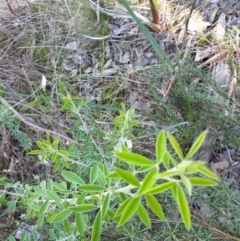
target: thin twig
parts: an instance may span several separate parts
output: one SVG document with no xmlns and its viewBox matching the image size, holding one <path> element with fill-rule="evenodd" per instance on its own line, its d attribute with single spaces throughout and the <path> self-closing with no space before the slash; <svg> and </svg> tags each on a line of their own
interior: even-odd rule
<svg viewBox="0 0 240 241">
<path fill-rule="evenodd" d="M 20 17 L 16 14 L 14 12 L 10 4 L 9 5 L 9 0 L 6 0 L 6 3 L 10 12 L 15 16 L 18 18 Z"/>
<path fill-rule="evenodd" d="M 189 15 L 186 20 L 185 25 L 184 35 L 183 40 L 181 51 L 179 55 L 178 56 L 177 62 L 178 64 L 181 57 L 183 54 L 186 44 L 187 32 L 190 19 L 195 5 L 197 0 L 193 0 L 193 3 L 192 3 Z"/>
<path fill-rule="evenodd" d="M 22 122 L 28 126 L 35 131 L 41 131 L 43 132 L 52 134 L 52 135 L 60 137 L 70 142 L 78 145 L 79 143 L 66 136 L 59 133 L 55 132 L 51 130 L 46 129 L 36 125 L 30 122 L 29 122 L 16 111 L 6 100 L 1 97 L 0 96 L 0 101 L 3 105 L 7 106 L 10 111 L 14 113 L 19 119 Z"/>
</svg>

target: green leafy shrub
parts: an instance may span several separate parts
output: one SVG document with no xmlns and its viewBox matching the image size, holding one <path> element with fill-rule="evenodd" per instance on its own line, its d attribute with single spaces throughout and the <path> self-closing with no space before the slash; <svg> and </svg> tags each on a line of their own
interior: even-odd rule
<svg viewBox="0 0 240 241">
<path fill-rule="evenodd" d="M 108 164 L 98 163 L 89 169 L 88 183 L 81 177 L 81 173 L 77 173 L 72 170 L 61 170 L 62 182 L 57 182 L 52 179 L 42 182 L 36 186 L 24 186 L 28 191 L 21 203 L 27 207 L 26 218 L 37 218 L 36 222 L 39 227 L 47 223 L 52 226 L 50 240 L 54 240 L 57 236 L 57 231 L 59 227 L 62 233 L 64 229 L 65 236 L 74 240 L 79 238 L 79 235 L 83 240 L 90 236 L 93 241 L 99 240 L 104 227 L 110 223 L 115 223 L 119 226 L 125 225 L 134 215 L 137 215 L 143 224 L 151 229 L 151 222 L 150 215 L 154 215 L 163 220 L 166 218 L 161 204 L 156 196 L 170 190 L 178 206 L 185 227 L 189 230 L 191 226 L 190 212 L 186 194 L 191 196 L 193 186 L 213 186 L 218 179 L 216 175 L 206 168 L 204 161 L 194 161 L 191 159 L 203 142 L 208 131 L 204 131 L 197 139 L 190 149 L 186 156 L 184 156 L 175 138 L 169 133 L 161 132 L 158 136 L 156 143 L 156 160 L 151 160 L 143 156 L 129 151 L 126 146 L 122 145 L 122 150 L 115 152 L 117 158 L 128 165 L 127 169 L 123 169 L 115 165 L 114 170 L 109 170 Z M 59 155 L 63 159 L 69 159 L 70 155 L 67 151 L 57 147 L 58 139 L 51 142 L 47 134 L 47 139 L 37 143 L 40 149 L 30 152 L 30 154 L 38 154 L 48 146 L 48 148 L 52 147 L 54 155 L 48 155 L 55 163 Z M 167 139 L 169 140 L 179 160 L 176 160 L 172 154 L 168 151 L 167 144 Z M 209 177 L 204 179 L 203 175 Z M 26 190 L 21 192 L 26 194 Z M 60 227 L 64 227 L 62 231 Z"/>
<path fill-rule="evenodd" d="M 11 134 L 16 141 L 18 141 L 21 146 L 25 149 L 30 149 L 32 145 L 31 139 L 29 138 L 27 134 L 20 130 L 20 122 L 18 118 L 9 110 L 8 111 L 4 105 L 1 105 L 0 108 L 0 126 L 1 128 L 5 128 L 10 131 Z"/>
</svg>

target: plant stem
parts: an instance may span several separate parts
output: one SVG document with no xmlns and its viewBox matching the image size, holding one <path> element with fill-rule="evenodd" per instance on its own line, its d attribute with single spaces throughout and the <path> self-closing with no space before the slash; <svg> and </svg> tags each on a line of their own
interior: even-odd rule
<svg viewBox="0 0 240 241">
<path fill-rule="evenodd" d="M 152 20 L 153 23 L 158 25 L 159 27 L 160 25 L 160 19 L 159 10 L 158 12 L 159 7 L 158 0 L 149 0 L 150 4 L 150 6 L 153 18 L 153 22 Z"/>
</svg>

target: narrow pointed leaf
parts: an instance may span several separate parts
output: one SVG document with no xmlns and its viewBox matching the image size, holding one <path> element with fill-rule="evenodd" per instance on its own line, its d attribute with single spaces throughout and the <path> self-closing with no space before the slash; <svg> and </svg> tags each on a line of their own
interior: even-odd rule
<svg viewBox="0 0 240 241">
<path fill-rule="evenodd" d="M 62 175 L 64 179 L 72 183 L 84 185 L 85 184 L 83 180 L 76 174 L 72 172 L 68 171 L 62 171 L 61 175 Z"/>
<path fill-rule="evenodd" d="M 198 169 L 198 171 L 207 176 L 213 179 L 218 180 L 219 180 L 218 176 L 211 171 L 206 167 L 204 166 L 200 166 Z"/>
<path fill-rule="evenodd" d="M 71 234 L 71 228 L 70 223 L 68 219 L 69 218 L 66 219 L 63 221 L 64 231 L 69 234 L 70 232 Z"/>
<path fill-rule="evenodd" d="M 91 241 L 96 241 L 100 240 L 100 237 L 102 229 L 102 213 L 100 209 L 99 211 L 94 222 L 92 230 Z"/>
<path fill-rule="evenodd" d="M 47 187 L 51 192 L 53 189 L 53 180 L 52 179 L 48 179 L 47 183 Z"/>
<path fill-rule="evenodd" d="M 182 161 L 184 158 L 183 154 L 178 142 L 177 141 L 169 132 L 167 135 L 170 142 L 176 153 L 179 157 Z"/>
<path fill-rule="evenodd" d="M 75 218 L 76 225 L 76 229 L 79 233 L 82 237 L 84 234 L 85 227 L 85 223 L 83 217 L 81 213 L 76 213 Z"/>
<path fill-rule="evenodd" d="M 121 147 L 122 151 L 125 152 L 129 152 L 129 149 L 125 146 L 127 145 L 122 144 Z"/>
<path fill-rule="evenodd" d="M 155 168 L 147 174 L 143 180 L 143 181 L 138 191 L 138 195 L 141 195 L 148 191 L 155 183 L 157 179 L 158 170 Z"/>
<path fill-rule="evenodd" d="M 120 176 L 117 172 L 113 172 L 111 173 L 106 177 L 113 179 L 119 179 L 120 177 Z"/>
<path fill-rule="evenodd" d="M 152 169 L 154 167 L 150 166 L 143 166 L 139 168 L 138 171 L 138 172 L 142 173 L 140 172 L 146 172 Z"/>
<path fill-rule="evenodd" d="M 195 177 L 193 178 L 189 178 L 189 182 L 190 181 L 192 185 L 197 186 L 212 186 L 216 185 L 216 182 L 208 179 Z"/>
<path fill-rule="evenodd" d="M 101 192 L 105 190 L 105 187 L 104 187 L 97 185 L 90 184 L 88 185 L 83 185 L 79 186 L 79 189 L 87 192 Z"/>
<path fill-rule="evenodd" d="M 202 132 L 193 144 L 186 156 L 185 159 L 188 159 L 192 157 L 198 150 L 201 146 L 204 141 L 208 131 L 207 130 L 203 132 Z"/>
<path fill-rule="evenodd" d="M 156 186 L 148 190 L 146 193 L 149 194 L 153 195 L 158 194 L 164 192 L 170 188 L 174 185 L 175 185 L 175 182 L 169 182 L 171 181 L 167 182 L 166 182 L 162 184 Z"/>
<path fill-rule="evenodd" d="M 135 198 L 131 198 L 131 199 L 128 203 L 122 214 L 122 215 L 118 224 L 120 226 L 127 222 L 135 213 L 138 209 L 139 205 L 140 205 L 141 197 L 133 197 Z"/>
<path fill-rule="evenodd" d="M 158 178 L 163 179 L 169 177 L 171 177 L 175 175 L 178 175 L 177 169 L 175 168 L 173 168 L 169 170 L 161 173 L 158 175 Z"/>
<path fill-rule="evenodd" d="M 151 223 L 150 218 L 147 211 L 146 210 L 142 204 L 141 203 L 137 211 L 139 217 L 144 224 L 150 229 L 151 229 Z"/>
<path fill-rule="evenodd" d="M 141 155 L 133 153 L 127 152 L 115 152 L 116 156 L 123 161 L 131 165 L 146 166 L 153 166 L 155 163 L 147 158 Z"/>
<path fill-rule="evenodd" d="M 178 195 L 178 190 L 177 186 L 179 185 L 174 185 L 171 187 L 171 191 L 173 196 L 177 203 Z"/>
<path fill-rule="evenodd" d="M 149 194 L 146 194 L 146 198 L 147 204 L 154 214 L 156 214 L 160 219 L 165 220 L 165 216 L 161 206 L 160 204 L 154 196 Z"/>
<path fill-rule="evenodd" d="M 49 221 L 50 223 L 55 222 L 60 222 L 64 220 L 70 216 L 72 212 L 71 210 L 67 209 L 65 210 L 64 210 L 58 213 L 52 217 L 51 217 Z"/>
<path fill-rule="evenodd" d="M 68 208 L 70 209 L 70 210 L 77 213 L 81 213 L 88 212 L 94 210 L 98 208 L 98 206 L 91 204 L 84 204 L 80 205 Z"/>
<path fill-rule="evenodd" d="M 126 200 L 127 199 L 127 195 L 124 193 L 119 193 L 119 195 L 121 199 L 122 202 Z"/>
<path fill-rule="evenodd" d="M 91 167 L 90 176 L 90 183 L 92 184 L 96 181 L 98 176 L 99 170 L 97 165 L 95 165 L 92 169 Z"/>
<path fill-rule="evenodd" d="M 191 183 L 188 178 L 184 175 L 181 175 L 181 180 L 184 185 L 185 186 L 187 190 L 189 195 L 191 196 L 192 192 L 192 187 Z"/>
<path fill-rule="evenodd" d="M 195 161 L 197 162 L 193 162 L 185 169 L 184 173 L 187 174 L 193 174 L 198 172 L 199 167 L 204 166 L 205 166 L 205 162 L 201 161 Z M 186 160 L 185 162 L 187 162 Z"/>
<path fill-rule="evenodd" d="M 161 131 L 157 138 L 156 145 L 156 159 L 158 163 L 162 162 L 163 160 L 164 154 L 165 156 L 166 146 L 166 139 L 165 132 L 163 131 Z"/>
<path fill-rule="evenodd" d="M 131 201 L 132 197 L 127 198 L 122 204 L 121 204 L 116 213 L 115 216 L 116 217 L 122 214 L 129 202 Z"/>
<path fill-rule="evenodd" d="M 166 150 L 162 159 L 163 164 L 166 169 L 169 169 L 169 165 L 170 163 L 169 158 L 170 160 L 169 155 L 169 154 L 167 150 Z"/>
<path fill-rule="evenodd" d="M 49 198 L 55 201 L 58 206 L 62 208 L 64 208 L 63 204 L 62 203 L 62 199 L 54 192 L 52 192 L 48 190 L 46 190 L 46 192 Z"/>
<path fill-rule="evenodd" d="M 44 214 L 43 214 L 41 215 L 40 215 L 37 221 L 37 225 L 40 226 L 44 225 L 43 224 L 44 218 Z"/>
<path fill-rule="evenodd" d="M 49 205 L 49 200 L 47 200 L 41 205 L 39 213 L 40 215 L 44 214 L 47 209 Z"/>
<path fill-rule="evenodd" d="M 129 172 L 119 168 L 116 168 L 116 171 L 120 176 L 126 183 L 131 184 L 135 186 L 140 186 L 139 180 L 133 175 Z"/>
<path fill-rule="evenodd" d="M 109 193 L 105 196 L 102 206 L 102 217 L 104 218 L 106 215 L 108 211 L 111 199 L 111 194 Z"/>
<path fill-rule="evenodd" d="M 179 209 L 181 216 L 186 228 L 189 230 L 191 226 L 191 220 L 189 206 L 187 200 L 187 199 L 181 186 L 179 185 L 177 185 L 178 192 L 177 193 L 177 201 Z"/>
<path fill-rule="evenodd" d="M 77 204 L 83 204 L 84 200 L 85 202 L 86 192 L 83 192 L 82 194 L 78 196 L 77 200 Z"/>
</svg>

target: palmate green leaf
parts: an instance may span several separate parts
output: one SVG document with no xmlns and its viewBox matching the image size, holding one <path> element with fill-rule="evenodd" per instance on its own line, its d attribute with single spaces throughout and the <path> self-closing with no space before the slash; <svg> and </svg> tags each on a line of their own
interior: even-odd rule
<svg viewBox="0 0 240 241">
<path fill-rule="evenodd" d="M 147 174 L 143 180 L 143 181 L 138 191 L 138 195 L 141 195 L 148 191 L 155 183 L 157 179 L 158 170 L 155 168 Z"/>
<path fill-rule="evenodd" d="M 170 188 L 174 185 L 175 185 L 175 182 L 174 182 L 168 181 L 170 182 L 166 182 L 162 184 L 156 186 L 148 190 L 146 193 L 149 194 L 153 195 L 162 193 L 163 192 L 164 192 Z"/>
<path fill-rule="evenodd" d="M 202 167 L 201 165 L 198 169 L 198 171 L 207 176 L 215 180 L 219 180 L 218 176 L 211 171 L 206 167 L 202 165 Z"/>
<path fill-rule="evenodd" d="M 177 196 L 176 201 L 178 205 L 178 206 L 181 216 L 186 228 L 189 230 L 191 226 L 191 220 L 189 206 L 187 200 L 187 199 L 181 186 L 180 185 L 176 185 L 177 192 Z"/>
<path fill-rule="evenodd" d="M 70 210 L 77 213 L 81 213 L 88 212 L 94 210 L 98 208 L 98 206 L 91 204 L 84 204 L 80 205 L 68 208 L 70 209 Z"/>
<path fill-rule="evenodd" d="M 101 192 L 105 190 L 105 187 L 98 185 L 88 184 L 90 185 L 83 185 L 79 186 L 79 189 L 87 192 Z"/>
<path fill-rule="evenodd" d="M 188 159 L 192 157 L 198 150 L 201 146 L 204 141 L 208 131 L 207 130 L 203 132 L 202 132 L 193 144 L 187 154 L 185 158 L 186 159 Z"/>
<path fill-rule="evenodd" d="M 72 183 L 84 185 L 85 184 L 83 180 L 76 174 L 72 172 L 68 171 L 62 171 L 61 174 L 65 180 L 66 180 Z"/>
<path fill-rule="evenodd" d="M 165 154 L 166 150 L 166 139 L 165 132 L 163 131 L 161 131 L 158 136 L 157 138 L 156 145 L 156 159 L 157 163 L 159 163 L 163 161 L 163 158 Z"/>
<path fill-rule="evenodd" d="M 194 178 L 189 178 L 189 182 L 190 181 L 192 185 L 197 186 L 212 186 L 216 185 L 216 182 L 208 179 L 196 177 L 192 177 Z"/>
<path fill-rule="evenodd" d="M 103 201 L 102 208 L 102 217 L 104 218 L 106 215 L 108 211 L 111 199 L 111 195 L 109 192 L 105 197 Z"/>
<path fill-rule="evenodd" d="M 76 229 L 80 235 L 81 236 L 85 235 L 84 234 L 85 228 L 85 223 L 83 217 L 84 216 L 80 213 L 76 213 L 75 217 Z"/>
<path fill-rule="evenodd" d="M 139 180 L 133 175 L 129 172 L 119 168 L 116 168 L 116 171 L 119 175 L 126 183 L 131 184 L 135 186 L 140 186 Z"/>
<path fill-rule="evenodd" d="M 64 220 L 70 216 L 72 212 L 70 209 L 66 209 L 58 213 L 53 216 L 48 220 L 50 223 L 55 222 L 60 222 Z"/>
<path fill-rule="evenodd" d="M 124 210 L 121 217 L 119 222 L 118 225 L 120 226 L 127 222 L 135 213 L 137 211 L 140 204 L 141 198 L 139 195 L 138 197 L 134 197 L 132 198 L 131 196 L 131 198 Z"/>
<path fill-rule="evenodd" d="M 146 198 L 147 204 L 153 213 L 157 215 L 160 219 L 165 220 L 165 217 L 164 213 L 160 204 L 154 196 L 149 194 L 146 194 Z"/>
<path fill-rule="evenodd" d="M 155 165 L 155 163 L 149 159 L 141 155 L 133 153 L 127 152 L 115 152 L 116 156 L 123 161 L 131 165 L 146 166 L 151 166 Z"/>
<path fill-rule="evenodd" d="M 96 241 L 100 240 L 100 237 L 102 229 L 102 214 L 101 209 L 100 209 L 97 215 L 93 224 L 91 239 L 91 241 Z"/>
<path fill-rule="evenodd" d="M 175 138 L 169 133 L 167 133 L 168 138 L 177 155 L 178 155 L 181 160 L 185 159 L 184 158 L 181 148 L 179 144 Z"/>
<path fill-rule="evenodd" d="M 142 204 L 140 204 L 138 209 L 137 212 L 138 215 L 142 222 L 150 229 L 151 229 L 151 223 L 150 218 L 147 211 L 146 210 Z"/>
<path fill-rule="evenodd" d="M 115 216 L 116 217 L 122 214 L 129 202 L 131 201 L 132 197 L 127 198 L 122 204 L 121 204 L 116 213 Z"/>
</svg>

